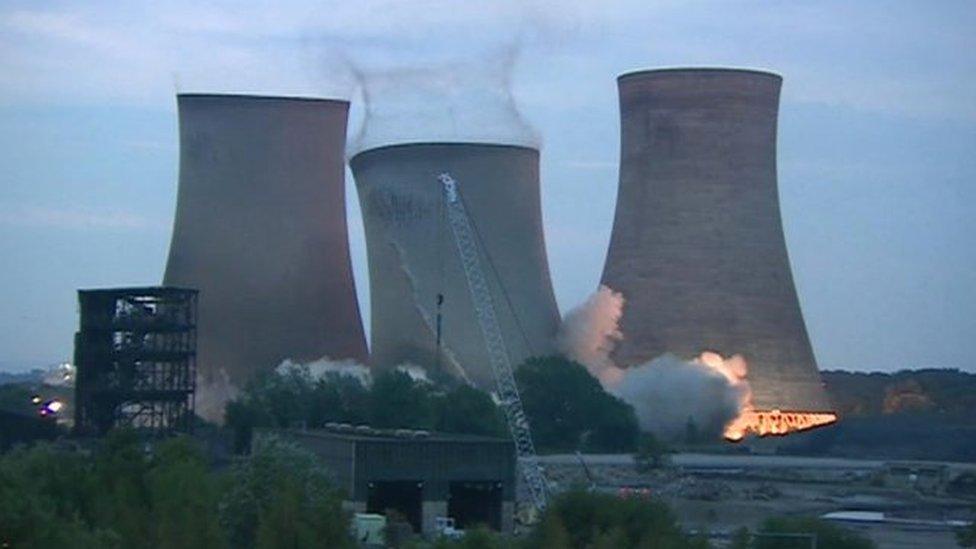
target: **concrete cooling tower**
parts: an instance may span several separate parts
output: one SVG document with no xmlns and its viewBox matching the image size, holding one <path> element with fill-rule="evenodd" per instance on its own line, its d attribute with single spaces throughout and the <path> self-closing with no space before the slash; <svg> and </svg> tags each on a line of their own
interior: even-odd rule
<svg viewBox="0 0 976 549">
<path fill-rule="evenodd" d="M 551 353 L 559 319 L 551 284 L 542 229 L 539 181 L 539 152 L 523 146 L 463 143 L 427 143 L 380 147 L 358 153 L 350 162 L 357 184 L 367 238 L 371 303 L 371 364 L 379 370 L 410 362 L 430 368 L 438 363 L 435 341 L 436 295 L 444 294 L 441 371 L 467 379 L 484 389 L 494 389 L 494 378 L 450 228 L 446 221 L 439 174 L 449 172 L 456 180 L 480 242 L 481 260 L 513 366 L 529 357 Z"/>
<path fill-rule="evenodd" d="M 621 117 L 621 152 L 619 190 L 614 225 L 601 283 L 621 293 L 626 301 L 620 327 L 624 337 L 614 356 L 618 364 L 631 366 L 670 352 L 689 359 L 706 350 L 742 355 L 747 361 L 756 411 L 823 412 L 814 422 L 832 422 L 831 407 L 821 381 L 798 302 L 785 243 L 778 199 L 776 163 L 777 116 L 781 77 L 767 72 L 725 69 L 665 69 L 625 74 L 618 79 Z"/>
<path fill-rule="evenodd" d="M 348 102 L 322 99 L 188 94 L 178 96 L 180 139 L 179 187 L 175 221 L 164 284 L 199 289 L 197 410 L 210 419 L 221 419 L 223 403 L 230 395 L 227 383 L 240 389 L 255 373 L 275 368 L 283 359 L 310 360 L 325 356 L 366 361 L 367 353 L 349 257 L 344 194 L 344 155 Z"/>
</svg>

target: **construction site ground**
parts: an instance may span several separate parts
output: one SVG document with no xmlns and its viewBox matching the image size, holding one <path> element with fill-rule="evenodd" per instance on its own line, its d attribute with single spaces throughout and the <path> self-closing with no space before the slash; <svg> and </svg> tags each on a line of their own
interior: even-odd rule
<svg viewBox="0 0 976 549">
<path fill-rule="evenodd" d="M 715 546 L 725 545 L 733 533 L 743 526 L 755 531 L 767 517 L 788 515 L 821 516 L 827 513 L 849 513 L 833 520 L 846 527 L 862 531 L 882 548 L 923 547 L 929 549 L 956 547 L 953 521 L 970 521 L 976 504 L 976 494 L 948 496 L 942 488 L 920 489 L 890 477 L 891 463 L 886 461 L 745 454 L 716 455 L 704 454 L 673 454 L 665 466 L 643 473 L 637 472 L 631 455 L 549 455 L 540 458 L 556 492 L 576 486 L 617 494 L 621 497 L 658 497 L 668 503 L 685 529 L 708 536 Z M 948 478 L 976 470 L 976 464 L 946 463 L 930 465 L 945 471 Z"/>
</svg>

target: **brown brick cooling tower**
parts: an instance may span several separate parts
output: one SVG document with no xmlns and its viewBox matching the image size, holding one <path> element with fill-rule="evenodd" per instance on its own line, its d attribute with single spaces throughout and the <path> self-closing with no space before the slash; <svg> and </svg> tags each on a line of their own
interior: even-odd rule
<svg viewBox="0 0 976 549">
<path fill-rule="evenodd" d="M 778 102 L 782 79 L 777 75 L 759 71 L 722 69 L 662 69 L 624 74 L 618 79 L 621 117 L 621 151 L 619 188 L 614 225 L 601 283 L 623 294 L 626 301 L 621 326 L 624 337 L 614 356 L 618 363 L 629 367 L 668 352 L 690 359 L 704 350 L 742 354 L 747 360 L 756 409 L 827 411 L 831 408 L 820 379 L 795 290 L 782 227 L 777 187 L 776 144 Z"/>
<path fill-rule="evenodd" d="M 226 395 L 208 394 L 207 386 L 225 372 L 233 385 L 240 387 L 257 372 L 272 370 L 282 359 L 350 358 L 366 362 L 367 352 L 349 257 L 344 193 L 344 156 L 348 103 L 336 100 L 250 96 L 186 94 L 178 96 L 180 135 L 180 165 L 177 210 L 164 284 L 199 289 L 198 365 L 201 384 L 198 409 L 218 420 Z"/>
</svg>

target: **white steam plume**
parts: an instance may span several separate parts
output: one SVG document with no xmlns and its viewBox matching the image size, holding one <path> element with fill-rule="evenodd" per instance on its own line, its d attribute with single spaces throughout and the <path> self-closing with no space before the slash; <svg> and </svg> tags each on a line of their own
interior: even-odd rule
<svg viewBox="0 0 976 549">
<path fill-rule="evenodd" d="M 483 54 L 443 63 L 425 63 L 414 67 L 371 70 L 348 61 L 361 87 L 364 109 L 364 119 L 357 134 L 348 147 L 350 156 L 368 149 L 394 144 L 442 142 L 497 143 L 539 148 L 540 136 L 523 117 L 512 93 L 512 74 L 522 45 L 516 42 Z"/>
<path fill-rule="evenodd" d="M 365 366 L 352 359 L 333 360 L 328 357 L 323 357 L 316 360 L 304 363 L 290 359 L 283 360 L 275 369 L 275 373 L 279 375 L 286 375 L 296 371 L 307 375 L 313 380 L 319 380 L 331 375 L 351 377 L 357 380 L 364 386 L 372 385 L 373 377 L 371 370 Z M 402 364 L 395 367 L 396 371 L 406 374 L 415 382 L 426 383 L 432 383 L 423 367 L 413 364 Z"/>
<path fill-rule="evenodd" d="M 413 382 L 420 383 L 431 384 L 432 382 L 428 376 L 426 371 L 423 367 L 413 364 L 402 364 L 394 368 L 398 371 L 407 374 Z"/>
<path fill-rule="evenodd" d="M 285 359 L 274 370 L 279 375 L 285 375 L 296 369 L 306 369 L 311 379 L 316 380 L 321 379 L 331 374 L 352 377 L 356 379 L 365 386 L 369 385 L 371 378 L 369 369 L 352 359 L 334 360 L 327 357 L 322 358 L 306 363 Z"/>
<path fill-rule="evenodd" d="M 749 402 L 751 392 L 746 381 L 746 362 L 741 356 L 736 355 L 727 359 L 716 353 L 704 352 L 694 360 L 686 361 L 668 353 L 649 362 L 626 369 L 619 368 L 610 357 L 617 343 L 624 338 L 618 327 L 625 301 L 622 294 L 602 285 L 583 304 L 567 313 L 557 337 L 557 348 L 569 358 L 583 364 L 605 389 L 634 407 L 641 429 L 669 439 L 678 438 L 685 433 L 689 420 L 705 435 L 718 437 L 727 425 L 737 418 Z"/>
</svg>

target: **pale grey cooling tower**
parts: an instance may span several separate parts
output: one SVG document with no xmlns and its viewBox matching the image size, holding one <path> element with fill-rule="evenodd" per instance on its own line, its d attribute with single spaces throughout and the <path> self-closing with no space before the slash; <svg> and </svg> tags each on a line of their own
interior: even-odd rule
<svg viewBox="0 0 976 549">
<path fill-rule="evenodd" d="M 178 96 L 180 139 L 180 165 L 177 210 L 164 284 L 199 289 L 198 360 L 200 391 L 197 408 L 212 419 L 219 419 L 227 396 L 224 376 L 239 389 L 257 372 L 272 370 L 282 359 L 310 360 L 325 356 L 366 361 L 367 353 L 349 257 L 344 194 L 344 156 L 348 103 L 336 100 L 250 96 L 188 94 Z"/>
<path fill-rule="evenodd" d="M 620 180 L 615 219 L 602 283 L 623 294 L 626 301 L 621 326 L 624 338 L 614 355 L 619 364 L 630 366 L 669 352 L 691 359 L 704 350 L 742 354 L 748 362 L 755 407 L 760 410 L 825 411 L 831 410 L 819 375 L 796 294 L 781 223 L 776 174 L 776 138 L 780 75 L 757 71 L 724 69 L 666 69 L 625 74 L 618 79 L 621 116 Z"/>
<path fill-rule="evenodd" d="M 550 279 L 541 220 L 538 150 L 525 147 L 493 144 L 433 143 L 381 147 L 358 153 L 350 162 L 357 184 L 367 237 L 371 303 L 371 364 L 380 370 L 408 362 L 428 367 L 435 366 L 435 301 L 438 293 L 444 294 L 442 370 L 468 379 L 483 389 L 494 389 L 494 379 L 455 244 L 444 214 L 439 173 L 448 172 L 455 178 L 481 243 L 481 261 L 513 365 L 521 364 L 528 357 L 551 353 L 559 319 Z"/>
</svg>

